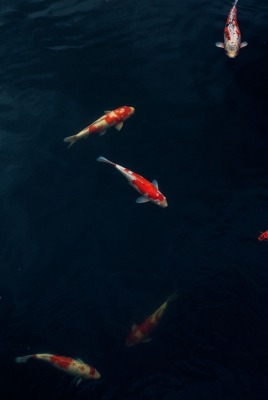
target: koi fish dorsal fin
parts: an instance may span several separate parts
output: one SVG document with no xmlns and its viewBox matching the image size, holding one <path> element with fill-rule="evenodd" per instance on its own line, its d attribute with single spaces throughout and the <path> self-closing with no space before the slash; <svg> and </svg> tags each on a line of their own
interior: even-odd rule
<svg viewBox="0 0 268 400">
<path fill-rule="evenodd" d="M 224 43 L 222 42 L 217 42 L 215 43 L 216 47 L 223 48 L 224 48 Z"/>
<path fill-rule="evenodd" d="M 153 185 L 158 191 L 159 187 L 158 182 L 154 179 L 152 182 Z"/>
<path fill-rule="evenodd" d="M 82 359 L 78 358 L 76 358 L 76 360 L 82 363 L 84 363 L 84 361 Z"/>
<path fill-rule="evenodd" d="M 115 127 L 119 132 L 121 130 L 123 126 L 123 122 L 122 121 L 118 123 L 115 125 Z"/>
<path fill-rule="evenodd" d="M 105 110 L 104 113 L 107 114 L 111 112 L 111 110 Z"/>
<path fill-rule="evenodd" d="M 140 197 L 136 199 L 136 203 L 140 204 L 149 202 L 149 199 L 143 196 Z"/>
</svg>

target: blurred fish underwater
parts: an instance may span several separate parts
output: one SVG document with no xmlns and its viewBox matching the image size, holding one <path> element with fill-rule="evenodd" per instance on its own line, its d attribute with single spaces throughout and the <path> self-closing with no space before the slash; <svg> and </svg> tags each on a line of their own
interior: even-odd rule
<svg viewBox="0 0 268 400">
<path fill-rule="evenodd" d="M 232 5 L 231 1 L 119 0 L 3 0 L 0 5 L 1 53 L 0 85 L 1 219 L 0 347 L 1 351 L 0 399 L 98 399 L 113 400 L 172 399 L 224 400 L 267 399 L 268 391 L 268 296 L 267 243 L 258 241 L 259 233 L 268 230 L 268 163 L 267 80 L 268 58 L 268 6 L 266 1 L 241 0 L 237 3 L 239 26 L 248 46 L 234 59 L 229 59 L 214 43 L 222 39 L 225 21 Z M 99 154 L 139 172 L 151 182 L 156 178 L 168 201 L 168 208 L 162 209 L 151 204 L 135 204 L 136 194 L 114 170 L 100 166 L 96 161 Z M 94 366 L 102 376 L 98 381 L 83 381 L 77 386 L 71 377 L 44 363 L 32 360 L 24 365 L 14 363 L 16 357 L 36 353 L 51 353 L 82 360 Z M 135 113 L 119 133 L 112 127 L 102 138 L 94 134 L 67 150 L 63 139 L 80 131 L 103 114 L 124 105 L 135 107 Z M 144 320 L 175 291 L 179 297 L 169 305 L 149 343 L 127 348 L 125 341 L 132 324 Z"/>
</svg>

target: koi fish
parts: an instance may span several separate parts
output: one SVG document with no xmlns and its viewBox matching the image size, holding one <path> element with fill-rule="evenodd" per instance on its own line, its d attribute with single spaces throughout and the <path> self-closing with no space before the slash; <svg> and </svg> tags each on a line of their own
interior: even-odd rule
<svg viewBox="0 0 268 400">
<path fill-rule="evenodd" d="M 264 231 L 266 232 L 260 232 L 262 233 L 258 236 L 258 240 L 260 241 L 264 241 L 268 240 L 268 230 Z"/>
<path fill-rule="evenodd" d="M 126 339 L 126 346 L 129 347 L 133 346 L 139 343 L 146 343 L 151 341 L 150 335 L 155 329 L 158 326 L 159 322 L 163 315 L 169 303 L 175 300 L 178 296 L 177 294 L 173 294 L 152 314 L 141 323 L 142 324 L 137 325 L 133 324 L 130 333 Z"/>
<path fill-rule="evenodd" d="M 123 106 L 112 111 L 105 111 L 105 115 L 104 115 L 75 135 L 64 138 L 64 142 L 70 143 L 69 148 L 78 140 L 82 138 L 86 139 L 90 134 L 96 133 L 100 133 L 100 135 L 104 135 L 107 129 L 113 126 L 119 131 L 120 131 L 123 125 L 123 122 L 133 115 L 135 111 L 134 107 Z"/>
<path fill-rule="evenodd" d="M 230 58 L 234 58 L 238 55 L 240 48 L 247 46 L 247 42 L 241 42 L 241 33 L 238 25 L 237 18 L 237 10 L 236 6 L 239 0 L 235 0 L 234 4 L 229 13 L 227 18 L 226 23 L 224 30 L 224 43 L 220 42 L 216 42 L 216 46 L 225 49 L 226 55 Z"/>
<path fill-rule="evenodd" d="M 112 162 L 101 156 L 97 158 L 97 161 L 104 162 L 112 165 L 125 176 L 131 186 L 141 194 L 142 196 L 137 199 L 135 203 L 145 203 L 150 201 L 162 207 L 167 207 L 166 197 L 159 191 L 158 184 L 156 180 L 150 182 L 143 177 L 135 173 L 130 170 Z"/>
<path fill-rule="evenodd" d="M 70 375 L 75 376 L 78 380 L 77 385 L 83 379 L 91 379 L 95 380 L 101 377 L 100 373 L 93 367 L 85 363 L 80 359 L 74 359 L 66 357 L 49 354 L 31 354 L 33 355 L 28 355 L 20 357 L 15 358 L 15 363 L 26 363 L 30 358 L 39 359 L 49 363 L 58 369 L 63 371 Z"/>
</svg>

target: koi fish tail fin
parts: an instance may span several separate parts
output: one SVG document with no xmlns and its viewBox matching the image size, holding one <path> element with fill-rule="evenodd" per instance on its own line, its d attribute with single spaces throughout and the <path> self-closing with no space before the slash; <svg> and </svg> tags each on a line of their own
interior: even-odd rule
<svg viewBox="0 0 268 400">
<path fill-rule="evenodd" d="M 178 298 L 178 294 L 176 292 L 174 293 L 170 296 L 168 297 L 167 302 L 168 303 L 172 302 Z"/>
<path fill-rule="evenodd" d="M 236 6 L 238 2 L 238 0 L 235 0 L 233 4 L 233 7 L 237 7 Z"/>
<path fill-rule="evenodd" d="M 79 137 L 76 136 L 78 135 L 74 135 L 72 136 L 66 137 L 63 141 L 67 143 L 70 143 L 68 147 L 68 150 L 78 139 L 79 141 Z"/>
<path fill-rule="evenodd" d="M 116 164 L 110 161 L 104 157 L 100 156 L 96 159 L 96 160 L 100 162 L 104 162 L 112 165 L 115 166 Z"/>
<path fill-rule="evenodd" d="M 29 359 L 33 357 L 33 355 L 26 355 L 28 356 L 17 357 L 15 358 L 15 362 L 18 363 L 26 363 Z"/>
</svg>

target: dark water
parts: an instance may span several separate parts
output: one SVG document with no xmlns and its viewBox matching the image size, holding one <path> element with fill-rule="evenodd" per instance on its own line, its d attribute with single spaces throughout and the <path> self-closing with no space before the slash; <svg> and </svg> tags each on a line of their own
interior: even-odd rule
<svg viewBox="0 0 268 400">
<path fill-rule="evenodd" d="M 242 38 L 250 43 L 235 60 L 230 60 L 213 43 L 222 39 L 224 22 L 231 6 L 230 1 L 120 0 L 61 0 L 3 0 L 0 5 L 1 53 L 0 85 L 1 271 L 0 289 L 1 353 L 1 399 L 165 399 L 227 399 L 268 399 L 268 349 L 268 246 L 256 240 L 259 232 L 268 228 L 268 162 L 267 81 L 268 59 L 268 7 L 266 1 L 240 0 L 237 9 Z M 47 365 L 32 361 L 25 365 L 14 364 L 14 356 L 45 352 L 80 358 L 97 368 L 103 377 L 99 382 L 83 382 L 77 388 L 71 378 Z M 160 209 L 152 204 L 136 205 L 137 194 L 115 170 L 95 161 L 100 154 L 151 179 L 156 178 L 169 203 L 168 209 Z M 103 114 L 104 110 L 127 104 L 136 108 L 136 112 L 119 134 L 113 128 L 103 137 L 95 136 L 79 142 L 67 152 L 63 138 L 76 133 Z M 150 343 L 126 349 L 125 339 L 133 322 L 140 322 L 177 290 L 179 298 L 170 305 Z"/>
</svg>

